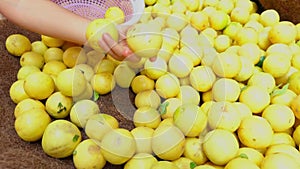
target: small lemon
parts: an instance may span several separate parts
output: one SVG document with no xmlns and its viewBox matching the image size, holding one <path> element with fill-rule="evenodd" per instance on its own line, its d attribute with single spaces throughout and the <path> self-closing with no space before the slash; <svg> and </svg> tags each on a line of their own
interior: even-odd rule
<svg viewBox="0 0 300 169">
<path fill-rule="evenodd" d="M 238 82 L 232 79 L 226 78 L 221 78 L 217 80 L 216 81 L 213 85 L 212 90 L 212 95 L 214 100 L 217 101 L 225 101 L 234 102 L 238 100 L 240 93 L 241 90 L 240 89 Z"/>
<path fill-rule="evenodd" d="M 89 138 L 101 141 L 104 135 L 108 132 L 119 127 L 119 123 L 116 118 L 108 114 L 100 113 L 89 116 L 84 129 L 84 130 L 86 134 Z"/>
<path fill-rule="evenodd" d="M 242 120 L 247 117 L 252 116 L 252 113 L 250 109 L 246 104 L 239 102 L 234 102 L 233 104 L 239 113 L 241 120 Z"/>
<path fill-rule="evenodd" d="M 225 13 L 230 14 L 234 7 L 234 2 L 231 0 L 220 0 L 217 6 L 217 9 L 221 11 L 224 11 Z"/>
<path fill-rule="evenodd" d="M 245 104 L 251 109 L 252 113 L 261 113 L 270 103 L 270 96 L 267 90 L 258 86 L 254 85 L 252 86 L 248 86 L 243 90 L 241 92 L 239 99 L 240 102 Z"/>
<path fill-rule="evenodd" d="M 239 147 L 237 158 L 245 158 L 251 161 L 258 166 L 260 166 L 261 163 L 264 158 L 264 155 L 260 152 L 257 150 L 253 148 L 247 147 L 241 147 L 240 149 Z"/>
<path fill-rule="evenodd" d="M 131 83 L 131 88 L 133 91 L 133 92 L 137 94 L 138 93 L 142 91 L 151 90 L 153 90 L 155 85 L 155 83 L 153 79 L 151 79 L 148 77 L 144 75 L 136 75 L 138 76 L 134 77 Z"/>
<path fill-rule="evenodd" d="M 209 23 L 210 27 L 218 31 L 218 30 L 222 30 L 226 27 L 229 22 L 229 15 L 226 13 L 222 11 L 218 11 L 218 9 L 216 12 L 209 16 Z"/>
<path fill-rule="evenodd" d="M 101 152 L 105 159 L 110 163 L 116 165 L 124 164 L 126 162 L 134 156 L 136 149 L 136 144 L 133 135 L 127 130 L 122 128 L 118 128 L 110 131 L 106 134 L 103 137 L 101 143 Z"/>
<path fill-rule="evenodd" d="M 45 51 L 49 48 L 41 41 L 35 41 L 31 43 L 31 51 L 38 53 L 42 55 L 44 55 Z"/>
<path fill-rule="evenodd" d="M 117 85 L 123 88 L 129 88 L 132 82 L 132 81 L 136 75 L 135 71 L 131 68 L 125 63 L 120 63 L 115 69 L 113 73 L 115 80 Z"/>
<path fill-rule="evenodd" d="M 237 131 L 238 137 L 242 144 L 248 147 L 255 148 L 265 148 L 269 146 L 271 144 L 273 136 L 273 131 L 271 126 L 267 120 L 262 117 L 258 116 L 253 116 L 245 118 L 241 121 L 241 122 L 240 126 Z"/>
<path fill-rule="evenodd" d="M 203 150 L 203 143 L 200 139 L 193 137 L 189 138 L 186 138 L 186 144 L 185 142 L 184 152 L 183 156 L 190 159 L 198 165 L 201 165 L 208 161 L 208 160 Z"/>
<path fill-rule="evenodd" d="M 293 55 L 292 51 L 289 45 L 282 43 L 276 43 L 271 45 L 267 48 L 266 52 L 266 56 L 273 54 L 277 54 L 284 55 L 289 59 L 287 60 L 291 60 Z"/>
<path fill-rule="evenodd" d="M 44 56 L 45 63 L 46 63 L 53 60 L 62 61 L 63 59 L 63 55 L 64 51 L 60 48 L 49 48 L 45 51 Z"/>
<path fill-rule="evenodd" d="M 213 163 L 217 165 L 224 165 L 226 164 L 232 159 L 236 156 L 239 148 L 239 144 L 237 139 L 234 134 L 229 131 L 221 129 L 215 129 L 211 131 L 210 131 L 205 135 L 203 144 L 203 148 L 204 152 L 209 160 Z"/>
<path fill-rule="evenodd" d="M 297 97 L 296 93 L 289 89 L 286 89 L 286 91 L 282 91 L 280 88 L 279 90 L 283 92 L 281 92 L 277 94 L 274 94 L 274 92 L 271 96 L 271 104 L 282 104 L 287 106 L 291 106 L 291 103 L 293 99 Z"/>
<path fill-rule="evenodd" d="M 243 27 L 241 23 L 233 21 L 231 22 L 227 25 L 223 31 L 223 34 L 228 36 L 232 39 L 234 39 L 240 29 L 242 29 L 242 27 Z"/>
<path fill-rule="evenodd" d="M 47 98 L 45 105 L 46 110 L 49 114 L 50 115 L 55 118 L 64 118 L 69 115 L 71 109 L 73 105 L 73 101 L 72 98 L 64 95 L 60 92 L 56 92 L 52 94 Z"/>
<path fill-rule="evenodd" d="M 167 160 L 175 160 L 179 158 L 183 153 L 184 151 L 185 137 L 183 133 L 182 133 L 180 129 L 173 125 L 163 125 L 157 128 L 156 128 L 153 134 L 151 143 L 154 154 L 157 155 L 160 159 Z"/>
<path fill-rule="evenodd" d="M 254 43 L 246 43 L 242 45 L 241 46 L 238 50 L 238 55 L 242 56 L 240 57 L 245 57 L 251 60 L 253 64 L 257 64 L 258 63 L 261 56 L 260 50 L 258 45 Z"/>
<path fill-rule="evenodd" d="M 291 61 L 282 55 L 276 54 L 271 54 L 267 56 L 264 61 L 263 64 L 262 69 L 263 67 L 263 71 L 269 73 L 275 78 L 281 77 L 288 73 L 289 70 L 291 66 Z"/>
<path fill-rule="evenodd" d="M 92 78 L 95 73 L 93 70 L 93 68 L 87 64 L 79 64 L 77 65 L 73 68 L 78 69 L 83 73 L 83 74 L 85 78 L 87 81 L 88 82 L 90 82 Z"/>
<path fill-rule="evenodd" d="M 67 68 L 59 73 L 56 78 L 56 80 L 55 82 L 58 89 L 61 93 L 67 96 L 72 97 L 80 95 L 86 88 L 87 83 L 85 78 L 83 74 L 82 74 L 80 70 L 72 68 Z"/>
<path fill-rule="evenodd" d="M 9 92 L 11 100 L 15 103 L 19 103 L 21 101 L 25 99 L 30 98 L 28 94 L 25 91 L 23 85 L 24 87 L 24 81 L 26 80 L 18 80 L 14 82 L 13 82 L 11 86 L 10 87 Z"/>
<path fill-rule="evenodd" d="M 136 153 L 129 161 L 128 160 L 124 166 L 124 169 L 134 169 L 139 168 L 148 169 L 152 168 L 153 164 L 154 166 L 158 161 L 153 155 L 146 153 Z"/>
<path fill-rule="evenodd" d="M 159 110 L 159 111 L 161 115 L 162 119 L 173 118 L 174 113 L 179 106 L 182 105 L 182 101 L 178 98 L 169 98 L 165 100 L 164 100 L 162 104 L 160 105 Z"/>
<path fill-rule="evenodd" d="M 73 153 L 73 162 L 75 167 L 78 168 L 102 168 L 105 166 L 106 162 L 106 161 L 101 153 L 100 149 L 100 145 L 94 140 L 90 139 L 86 139 L 79 143 Z"/>
<path fill-rule="evenodd" d="M 82 138 L 80 130 L 74 124 L 67 120 L 59 119 L 61 120 L 56 120 L 51 122 L 47 127 L 44 132 L 42 139 L 42 147 L 45 153 L 50 156 L 56 158 L 64 158 L 70 156 L 73 152 L 79 143 L 81 142 Z"/>
<path fill-rule="evenodd" d="M 5 42 L 5 46 L 9 53 L 15 56 L 20 56 L 24 53 L 30 51 L 32 46 L 30 40 L 25 36 L 21 34 L 13 34 L 9 36 L 8 36 Z"/>
<path fill-rule="evenodd" d="M 160 97 L 155 90 L 146 90 L 148 91 L 143 91 L 136 94 L 134 101 L 136 107 L 138 108 L 147 106 L 150 107 L 157 109 L 160 105 L 161 103 L 161 99 Z"/>
<path fill-rule="evenodd" d="M 224 52 L 220 53 L 219 53 L 214 60 L 212 66 L 214 73 L 220 77 L 231 78 L 237 76 L 241 69 L 242 64 L 238 55 L 234 53 Z"/>
<path fill-rule="evenodd" d="M 48 98 L 54 91 L 55 85 L 53 80 L 50 75 L 47 74 L 42 72 L 35 72 L 26 77 L 25 81 L 24 82 L 24 89 L 27 94 L 32 98 L 39 100 L 42 100 Z M 42 84 L 44 85 L 41 85 Z"/>
<path fill-rule="evenodd" d="M 193 104 L 198 105 L 200 102 L 200 95 L 198 91 L 191 86 L 189 85 L 183 85 L 181 86 L 180 87 L 180 91 L 178 95 L 177 94 L 177 98 L 181 99 L 182 104 Z"/>
<path fill-rule="evenodd" d="M 180 31 L 188 24 L 187 16 L 182 13 L 177 12 L 175 13 L 171 13 L 173 14 L 169 15 L 166 21 L 166 26 L 170 28 L 174 28 L 175 30 L 179 32 Z"/>
<path fill-rule="evenodd" d="M 51 121 L 50 117 L 44 109 L 31 109 L 24 112 L 19 116 L 16 118 L 15 123 L 15 129 L 19 137 L 26 141 L 31 142 L 37 141 L 41 139 L 46 128 Z"/>
<path fill-rule="evenodd" d="M 247 23 L 250 17 L 250 12 L 241 7 L 236 7 L 234 8 L 233 8 L 230 14 L 231 21 L 238 22 L 242 24 L 243 24 Z"/>
<path fill-rule="evenodd" d="M 253 74 L 248 80 L 247 85 L 249 86 L 253 86 L 253 85 L 261 87 L 267 89 L 268 93 L 270 93 L 274 90 L 276 86 L 274 77 L 270 74 L 265 72 L 260 72 Z"/>
<path fill-rule="evenodd" d="M 29 98 L 25 99 L 19 102 L 16 106 L 14 110 L 14 114 L 15 118 L 19 117 L 21 115 L 25 112 L 32 109 L 40 109 L 45 110 L 45 106 L 41 101 Z"/>
<path fill-rule="evenodd" d="M 71 122 L 78 126 L 78 127 L 83 128 L 85 127 L 88 120 L 92 115 L 98 114 L 101 112 L 97 103 L 91 100 L 79 100 L 81 101 L 77 101 L 72 107 L 70 111 L 70 118 Z"/>
<path fill-rule="evenodd" d="M 216 80 L 216 76 L 211 67 L 207 66 L 196 66 L 198 67 L 194 67 L 191 72 L 189 77 L 190 79 L 191 86 L 197 90 L 197 91 L 204 92 L 209 91 L 212 87 L 214 83 Z M 204 79 L 206 80 L 201 80 Z"/>
<path fill-rule="evenodd" d="M 270 146 L 281 144 L 287 144 L 292 146 L 295 147 L 296 145 L 294 140 L 290 134 L 283 132 L 277 132 L 279 133 L 274 133 L 273 136 L 272 142 Z"/>
<path fill-rule="evenodd" d="M 139 126 L 141 127 L 137 127 L 131 130 L 131 132 L 136 142 L 136 153 L 146 153 L 150 154 L 154 153 L 152 151 L 151 141 L 154 130 L 155 129 L 153 129 L 149 127 Z"/>
<path fill-rule="evenodd" d="M 190 159 L 185 157 L 181 157 L 177 159 L 172 161 L 172 163 L 173 163 L 179 168 L 186 169 L 190 169 L 191 163 L 193 164 L 194 162 Z"/>
<path fill-rule="evenodd" d="M 190 24 L 199 31 L 201 31 L 207 28 L 208 26 L 209 28 L 209 18 L 207 14 L 203 12 L 199 11 L 194 13 L 193 13 L 190 19 Z"/>
<path fill-rule="evenodd" d="M 260 21 L 265 27 L 268 26 L 273 26 L 278 23 L 279 23 L 280 19 L 279 13 L 275 10 L 273 9 L 269 9 L 264 11 L 260 14 L 259 22 Z"/>
<path fill-rule="evenodd" d="M 258 33 L 258 43 L 257 43 L 261 49 L 265 50 L 270 46 L 272 45 L 271 41 L 270 41 L 268 36 L 269 34 L 270 29 L 271 31 L 271 27 L 264 27 L 266 28 L 262 28 L 264 29 Z"/>
<path fill-rule="evenodd" d="M 168 73 L 164 75 L 157 79 L 156 84 L 155 82 L 155 87 L 158 94 L 163 98 L 169 98 L 174 97 L 178 95 L 180 91 L 180 84 L 178 79 L 175 75 L 171 73 Z"/>
<path fill-rule="evenodd" d="M 225 35 L 219 35 L 215 38 L 214 45 L 214 46 L 218 52 L 223 52 L 228 48 L 231 46 L 232 41 L 229 36 Z"/>
<path fill-rule="evenodd" d="M 134 112 L 133 119 L 134 125 L 137 127 L 143 126 L 145 127 L 149 127 L 154 129 L 157 128 L 161 120 L 159 112 L 155 109 L 151 107 L 140 107 Z"/>
<path fill-rule="evenodd" d="M 51 48 L 52 47 L 60 47 L 64 44 L 64 40 L 59 39 L 57 38 L 44 35 L 41 35 L 41 41 L 47 46 Z"/>
<path fill-rule="evenodd" d="M 106 58 L 105 58 L 101 60 L 94 66 L 94 72 L 96 73 L 100 73 L 104 72 L 113 73 L 115 69 L 116 66 L 115 65 L 112 60 L 110 60 Z"/>
<path fill-rule="evenodd" d="M 279 144 L 271 146 L 270 146 L 265 153 L 265 157 L 266 156 L 274 154 L 284 154 L 288 155 L 294 159 L 299 166 L 300 162 L 299 164 L 300 156 L 300 154 L 296 147 L 286 144 Z"/>
<path fill-rule="evenodd" d="M 75 102 L 86 99 L 96 99 L 92 97 L 95 95 L 93 94 L 95 94 L 93 89 L 90 83 L 87 83 L 86 85 L 86 89 L 80 94 L 78 96 L 74 96 L 73 99 L 74 103 Z"/>
<path fill-rule="evenodd" d="M 243 26 L 246 27 L 253 28 L 255 30 L 259 33 L 260 32 L 264 29 L 264 26 L 262 24 L 255 20 L 250 20 Z"/>
<path fill-rule="evenodd" d="M 255 29 L 247 27 L 244 27 L 238 31 L 234 40 L 235 40 L 235 41 L 238 45 L 242 45 L 248 43 L 252 43 L 257 44 L 258 40 L 258 33 Z"/>
<path fill-rule="evenodd" d="M 45 62 L 44 63 L 44 58 L 41 54 L 31 51 L 23 53 L 20 59 L 20 65 L 23 66 L 30 65 L 35 66 L 41 69 L 43 66 Z"/>
<path fill-rule="evenodd" d="M 116 83 L 114 77 L 111 73 L 105 72 L 101 73 L 99 73 L 94 75 L 91 80 L 91 84 L 94 90 L 95 91 L 100 94 L 102 95 L 107 94 L 112 91 L 115 87 Z"/>
<path fill-rule="evenodd" d="M 59 73 L 67 68 L 65 64 L 63 62 L 54 60 L 52 61 L 50 61 L 45 64 L 42 69 L 43 72 L 47 74 L 57 76 Z"/>
<path fill-rule="evenodd" d="M 164 75 L 167 71 L 168 65 L 167 67 L 167 62 L 163 59 L 159 57 L 157 57 L 155 61 L 150 61 L 150 59 L 147 59 L 144 66 L 145 74 L 145 75 L 154 80 L 158 79 L 160 76 Z"/>
<path fill-rule="evenodd" d="M 276 154 L 274 154 L 266 156 L 262 162 L 261 166 L 259 167 L 262 169 L 267 169 L 271 168 L 274 169 L 278 169 L 282 168 L 282 166 L 286 167 L 290 169 L 295 169 L 299 168 L 299 166 L 295 160 L 291 157 L 288 155 L 280 153 Z"/>
<path fill-rule="evenodd" d="M 87 60 L 86 54 L 83 48 L 75 46 L 73 47 L 71 47 L 65 50 L 63 54 L 63 61 L 66 66 L 70 68 L 71 68 L 78 64 L 82 64 L 86 62 Z"/>
<path fill-rule="evenodd" d="M 31 74 L 32 73 L 37 72 L 41 72 L 41 71 L 38 67 L 30 65 L 26 66 L 19 67 L 21 68 L 18 70 L 17 77 L 18 80 L 25 80 L 27 76 Z"/>
<path fill-rule="evenodd" d="M 106 11 L 104 17 L 106 19 L 108 19 L 115 22 L 117 24 L 121 24 L 125 22 L 125 15 L 123 10 L 116 6 L 111 6 L 113 7 L 109 7 Z"/>
<path fill-rule="evenodd" d="M 242 167 L 242 168 L 249 169 L 259 169 L 259 167 L 254 163 L 250 160 L 245 158 L 235 158 L 231 160 L 225 165 L 224 169 L 238 169 Z"/>
<path fill-rule="evenodd" d="M 282 21 L 280 22 L 279 22 L 273 26 L 272 27 L 269 33 L 269 38 L 272 43 L 282 43 L 289 44 L 294 41 L 297 35 L 297 30 L 295 26 L 292 22 L 286 21 Z"/>
<path fill-rule="evenodd" d="M 241 60 L 242 67 L 240 71 L 237 76 L 234 77 L 234 79 L 240 82 L 243 82 L 249 80 L 250 76 L 251 78 L 254 72 L 254 65 L 252 61 L 247 57 L 240 57 L 240 62 Z"/>
</svg>

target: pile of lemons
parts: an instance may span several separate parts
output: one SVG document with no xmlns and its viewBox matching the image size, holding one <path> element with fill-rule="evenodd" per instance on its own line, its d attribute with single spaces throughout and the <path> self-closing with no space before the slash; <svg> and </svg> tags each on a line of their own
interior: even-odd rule
<svg viewBox="0 0 300 169">
<path fill-rule="evenodd" d="M 288 21 L 281 21 L 278 13 L 272 9 L 257 13 L 257 5 L 249 0 L 145 0 L 146 8 L 139 21 L 128 30 L 126 39 L 128 45 L 139 58 L 140 62 L 118 61 L 108 54 L 104 54 L 97 41 L 104 31 L 97 32 L 97 22 L 106 23 L 112 21 L 119 24 L 124 22 L 124 15 L 119 8 L 112 8 L 106 19 L 92 23 L 88 32 L 90 48 L 42 35 L 40 41 L 31 42 L 25 36 L 18 34 L 9 35 L 5 45 L 9 53 L 20 58 L 20 68 L 17 75 L 17 80 L 11 85 L 10 94 L 12 101 L 16 103 L 14 114 L 16 132 L 23 140 L 31 142 L 40 140 L 45 153 L 54 158 L 64 158 L 72 155 L 75 168 L 103 168 L 107 162 L 116 165 L 123 165 L 127 169 L 141 168 L 146 169 L 194 169 L 213 168 L 238 169 L 242 168 L 263 169 L 300 168 L 300 126 L 300 24 L 294 24 Z M 133 122 L 136 128 L 130 131 L 119 127 L 119 121 L 107 112 L 101 112 L 96 102 L 97 98 L 113 91 L 117 84 L 120 88 L 129 88 L 135 93 Z M 113 25 L 109 30 L 115 40 L 119 38 Z M 81 131 L 85 132 L 89 139 L 82 139 Z"/>
</svg>

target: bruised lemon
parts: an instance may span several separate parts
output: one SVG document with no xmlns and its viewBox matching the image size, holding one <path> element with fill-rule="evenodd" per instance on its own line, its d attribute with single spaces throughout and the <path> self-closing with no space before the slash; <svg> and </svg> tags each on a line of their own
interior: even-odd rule
<svg viewBox="0 0 300 169">
<path fill-rule="evenodd" d="M 15 56 L 20 56 L 24 53 L 30 51 L 32 46 L 30 40 L 25 36 L 21 34 L 12 34 L 6 39 L 5 44 L 6 48 L 10 54 L 14 55 Z"/>
<path fill-rule="evenodd" d="M 44 111 L 45 107 L 45 106 L 41 101 L 29 98 L 28 98 L 26 99 L 25 99 L 19 102 L 16 106 L 14 110 L 14 114 L 15 118 L 19 117 L 21 115 L 25 112 L 32 109 L 43 109 Z"/>
</svg>

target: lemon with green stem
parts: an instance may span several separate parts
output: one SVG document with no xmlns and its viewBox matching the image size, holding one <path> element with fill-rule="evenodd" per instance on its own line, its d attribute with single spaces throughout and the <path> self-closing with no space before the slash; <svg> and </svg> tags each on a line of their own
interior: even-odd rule
<svg viewBox="0 0 300 169">
<path fill-rule="evenodd" d="M 45 108 L 49 114 L 50 115 L 55 118 L 64 118 L 69 115 L 71 109 L 73 105 L 73 101 L 72 98 L 64 95 L 60 92 L 56 92 L 54 93 L 48 97 L 45 104 Z"/>
</svg>

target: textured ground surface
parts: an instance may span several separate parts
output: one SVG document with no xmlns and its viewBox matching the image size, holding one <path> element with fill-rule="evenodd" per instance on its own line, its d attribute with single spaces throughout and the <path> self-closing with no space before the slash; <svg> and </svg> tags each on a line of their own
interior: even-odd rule
<svg viewBox="0 0 300 169">
<path fill-rule="evenodd" d="M 43 152 L 40 142 L 30 143 L 22 141 L 17 135 L 14 128 L 14 121 L 15 119 L 13 114 L 15 105 L 11 100 L 9 94 L 9 89 L 11 85 L 17 78 L 17 72 L 20 67 L 19 62 L 19 58 L 8 54 L 5 48 L 5 41 L 8 36 L 15 33 L 20 33 L 28 37 L 32 42 L 40 39 L 39 35 L 33 33 L 22 29 L 12 24 L 6 20 L 0 20 L 0 120 L 1 118 L 0 127 L 0 168 L 4 169 L 15 168 L 13 169 L 30 168 L 52 168 L 59 169 L 74 168 L 72 158 L 60 159 L 55 159 L 48 156 Z M 106 95 L 100 98 L 98 102 L 101 112 L 104 113 L 111 114 L 117 118 L 120 123 L 120 127 L 131 129 L 133 126 L 130 120 L 133 111 L 135 110 L 131 103 L 133 96 L 128 90 L 116 88 L 112 94 Z M 112 169 L 123 168 L 120 166 L 112 166 L 107 164 L 105 168 Z"/>
</svg>

